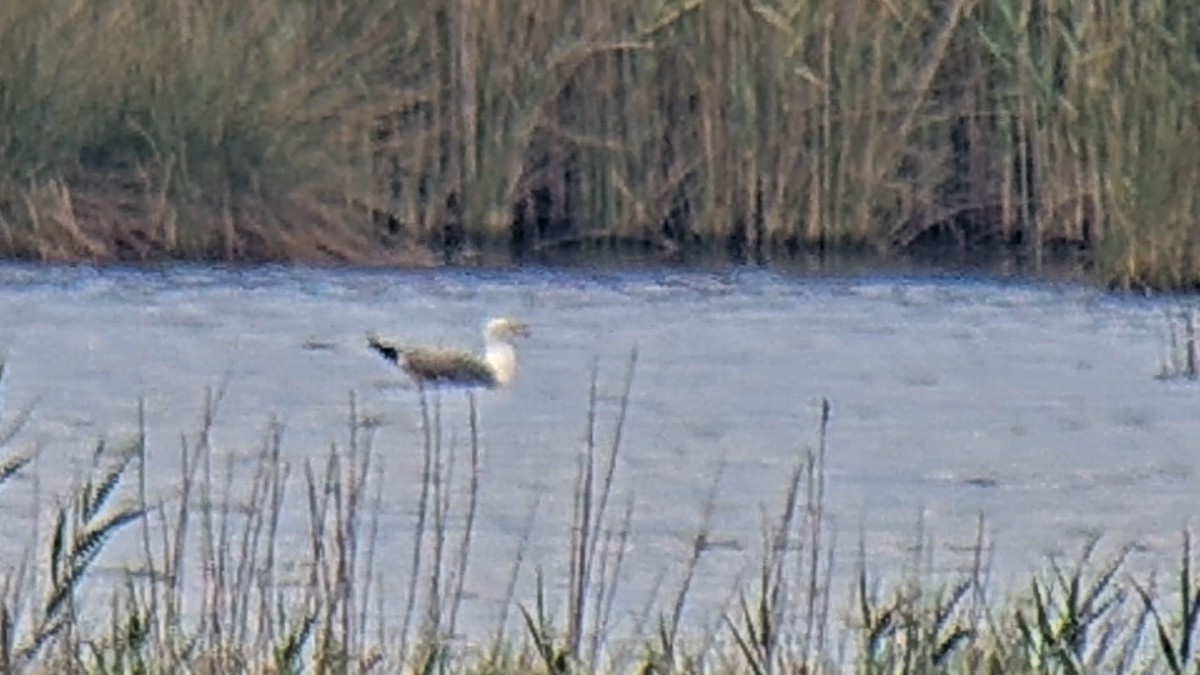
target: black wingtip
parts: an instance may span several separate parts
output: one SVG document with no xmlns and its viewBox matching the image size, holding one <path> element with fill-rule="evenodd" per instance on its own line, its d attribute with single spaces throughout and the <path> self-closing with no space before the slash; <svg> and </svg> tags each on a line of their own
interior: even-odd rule
<svg viewBox="0 0 1200 675">
<path fill-rule="evenodd" d="M 369 333 L 367 337 L 368 346 L 378 353 L 385 359 L 394 364 L 399 364 L 400 352 L 395 346 L 384 342 L 375 333 Z"/>
</svg>

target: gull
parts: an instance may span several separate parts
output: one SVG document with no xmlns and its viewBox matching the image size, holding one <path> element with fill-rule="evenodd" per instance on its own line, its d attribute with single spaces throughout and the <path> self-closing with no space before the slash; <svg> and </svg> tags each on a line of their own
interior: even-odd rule
<svg viewBox="0 0 1200 675">
<path fill-rule="evenodd" d="M 495 389 L 509 386 L 515 377 L 517 368 L 515 344 L 516 337 L 528 338 L 531 333 L 526 323 L 499 316 L 488 321 L 484 330 L 485 349 L 482 356 L 464 350 L 410 345 L 384 339 L 373 333 L 367 334 L 368 346 L 390 362 L 399 366 L 421 387 L 428 384 L 459 387 Z"/>
</svg>

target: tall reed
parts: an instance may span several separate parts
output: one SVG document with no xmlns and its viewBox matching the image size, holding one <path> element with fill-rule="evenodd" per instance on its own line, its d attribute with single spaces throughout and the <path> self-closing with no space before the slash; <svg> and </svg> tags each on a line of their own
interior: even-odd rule
<svg viewBox="0 0 1200 675">
<path fill-rule="evenodd" d="M 601 251 L 632 246 L 670 256 L 698 252 L 755 260 L 852 252 L 891 256 L 932 249 L 957 254 L 1014 252 L 1034 266 L 1059 257 L 1082 258 L 1100 280 L 1121 286 L 1191 286 L 1200 280 L 1193 224 L 1200 215 L 1193 188 L 1200 175 L 1195 3 L 1171 1 L 1012 0 L 891 3 L 819 0 L 793 6 L 762 0 L 737 3 L 662 0 L 581 6 L 564 0 L 496 4 L 373 0 L 268 0 L 250 5 L 232 0 L 117 0 L 97 6 L 76 0 L 10 0 L 0 12 L 0 253 L 42 259 L 250 258 L 395 261 L 401 252 L 435 251 L 451 262 L 477 251 L 551 252 L 567 247 Z"/>
<path fill-rule="evenodd" d="M 262 3 L 130 0 L 96 4 L 75 0 L 15 1 L 0 7 L 0 212 L 5 253 L 42 259 L 145 259 L 176 257 L 220 259 L 334 257 L 365 247 L 366 229 L 351 216 L 351 203 L 369 201 L 371 152 L 365 144 L 379 116 L 397 103 L 383 74 L 393 56 L 377 53 L 400 9 L 384 3 L 274 2 Z"/>
<path fill-rule="evenodd" d="M 139 430 L 127 443 L 98 442 L 80 480 L 43 510 L 51 523 L 45 538 L 34 532 L 27 557 L 0 561 L 0 667 L 13 673 L 281 673 L 285 672 L 670 673 L 1109 673 L 1188 672 L 1193 669 L 1199 609 L 1191 537 L 1185 530 L 1173 582 L 1160 588 L 1156 576 L 1127 569 L 1132 547 L 1102 559 L 1098 540 L 1089 541 L 1073 564 L 1052 558 L 1022 586 L 996 593 L 988 587 L 990 542 L 981 516 L 970 569 L 947 576 L 934 573 L 936 549 L 922 528 L 914 537 L 911 559 L 900 577 L 874 570 L 870 548 L 863 541 L 847 607 L 836 590 L 836 523 L 826 511 L 826 464 L 836 447 L 831 445 L 832 405 L 823 400 L 815 418 L 815 444 L 798 450 L 776 508 L 765 520 L 761 550 L 747 561 L 756 574 L 735 588 L 727 611 L 715 610 L 708 627 L 683 620 L 691 592 L 713 583 L 701 562 L 722 544 L 712 522 L 720 503 L 720 471 L 700 506 L 700 522 L 678 559 L 663 568 L 678 581 L 673 594 L 651 596 L 627 633 L 615 623 L 617 589 L 627 581 L 626 555 L 637 542 L 635 501 L 616 509 L 612 501 L 620 491 L 637 351 L 630 356 L 608 442 L 602 442 L 595 369 L 574 487 L 575 506 L 564 518 L 564 579 L 547 579 L 542 571 L 532 597 L 514 597 L 515 581 L 507 585 L 498 634 L 484 647 L 472 625 L 459 625 L 459 609 L 468 591 L 479 496 L 494 487 L 484 479 L 477 401 L 466 397 L 467 446 L 459 447 L 443 413 L 443 394 L 417 391 L 422 427 L 411 449 L 422 454 L 422 470 L 412 490 L 384 477 L 378 447 L 381 431 L 350 395 L 346 435 L 319 456 L 298 460 L 284 450 L 284 425 L 271 419 L 247 468 L 214 441 L 225 399 L 223 385 L 207 393 L 197 430 L 179 438 L 180 467 L 171 492 L 153 499 L 142 405 Z M 426 515 L 414 524 L 416 561 L 405 578 L 378 556 L 381 503 L 413 501 Z M 36 471 L 17 431 L 0 436 L 0 491 L 17 475 Z M 529 520 L 510 577 L 521 575 L 532 526 Z M 520 608 L 525 627 L 514 633 L 504 626 L 511 602 Z M 385 618 L 387 606 L 406 608 L 400 633 Z M 123 553 L 114 573 L 101 573 L 103 559 Z M 140 542 L 131 530 L 144 525 Z"/>
</svg>

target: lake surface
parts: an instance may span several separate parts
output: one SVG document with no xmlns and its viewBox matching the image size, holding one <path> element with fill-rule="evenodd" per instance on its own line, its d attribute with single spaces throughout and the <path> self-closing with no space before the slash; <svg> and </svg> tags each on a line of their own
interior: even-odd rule
<svg viewBox="0 0 1200 675">
<path fill-rule="evenodd" d="M 32 526 L 47 528 L 54 502 L 86 468 L 98 437 L 120 440 L 136 429 L 136 400 L 145 396 L 149 438 L 147 488 L 153 498 L 170 499 L 178 487 L 180 438 L 199 430 L 205 389 L 229 379 L 214 438 L 215 451 L 250 466 L 273 414 L 286 423 L 281 460 L 293 468 L 281 543 L 305 551 L 309 523 L 299 478 L 305 459 L 322 460 L 333 442 L 345 444 L 348 396 L 355 391 L 361 409 L 384 422 L 375 434 L 378 466 L 387 482 L 379 509 L 377 559 L 386 592 L 401 598 L 410 560 L 421 463 L 418 397 L 396 370 L 365 349 L 365 332 L 475 349 L 486 317 L 503 314 L 527 320 L 534 336 L 520 346 L 520 373 L 512 389 L 478 395 L 483 450 L 478 518 L 462 622 L 491 631 L 532 504 L 538 502 L 518 598 L 532 602 L 533 565 L 542 566 L 551 589 L 563 587 L 574 480 L 586 422 L 590 365 L 599 358 L 599 441 L 609 444 L 629 352 L 640 350 L 611 511 L 619 514 L 633 498 L 632 531 L 615 612 L 619 618 L 639 612 L 654 589 L 677 587 L 714 480 L 719 474 L 712 538 L 723 543 L 704 554 L 688 616 L 714 619 L 761 550 L 764 508 L 773 520 L 784 499 L 788 474 L 816 439 L 819 401 L 826 396 L 832 405 L 824 505 L 835 540 L 834 595 L 852 580 L 860 537 L 874 573 L 895 580 L 918 538 L 918 522 L 934 543 L 935 568 L 951 571 L 969 564 L 979 514 L 985 515 L 996 583 L 1026 580 L 1052 552 L 1072 558 L 1090 533 L 1103 533 L 1102 551 L 1137 543 L 1136 564 L 1165 567 L 1177 560 L 1181 530 L 1200 506 L 1200 391 L 1190 382 L 1157 380 L 1166 341 L 1165 311 L 1181 301 L 1116 296 L 1082 286 L 965 277 L 904 275 L 801 277 L 750 269 L 709 272 L 668 271 L 358 272 L 284 268 L 232 269 L 185 267 L 144 270 L 0 266 L 0 346 L 7 355 L 3 418 L 36 400 L 33 418 L 12 448 L 42 447 L 35 476 L 0 489 L 0 561 L 11 565 L 30 544 Z M 443 397 L 446 448 L 457 447 L 456 484 L 464 483 L 465 399 L 461 393 Z M 112 565 L 140 545 L 130 529 L 104 553 Z"/>
</svg>

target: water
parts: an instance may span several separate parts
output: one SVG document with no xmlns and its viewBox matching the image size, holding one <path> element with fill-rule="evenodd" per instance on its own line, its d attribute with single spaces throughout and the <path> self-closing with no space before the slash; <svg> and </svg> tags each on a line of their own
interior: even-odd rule
<svg viewBox="0 0 1200 675">
<path fill-rule="evenodd" d="M 532 565 L 544 566 L 552 587 L 561 587 L 574 477 L 585 427 L 590 363 L 600 360 L 600 443 L 610 440 L 623 371 L 632 347 L 640 352 L 612 509 L 618 513 L 633 499 L 633 529 L 616 614 L 628 621 L 655 588 L 676 588 L 714 480 L 719 476 L 712 537 L 725 543 L 705 555 L 688 616 L 712 619 L 761 549 L 763 513 L 778 513 L 791 469 L 816 439 L 819 401 L 826 396 L 832 405 L 825 508 L 836 543 L 835 589 L 848 586 L 861 536 L 875 572 L 895 578 L 922 530 L 935 541 L 935 567 L 951 571 L 969 564 L 979 514 L 985 515 L 998 583 L 1024 580 L 1050 553 L 1072 555 L 1089 535 L 1101 532 L 1111 549 L 1137 543 L 1139 564 L 1165 566 L 1177 559 L 1181 528 L 1200 503 L 1195 487 L 1200 429 L 1194 385 L 1156 380 L 1166 340 L 1163 310 L 1177 302 L 1113 296 L 1086 287 L 957 277 L 885 276 L 802 278 L 744 269 L 712 273 L 672 271 L 355 272 L 267 267 L 245 270 L 185 266 L 146 271 L 10 266 L 0 268 L 0 346 L 7 351 L 4 418 L 36 400 L 34 416 L 15 447 L 42 447 L 35 475 L 0 491 L 0 559 L 11 565 L 29 544 L 31 527 L 46 528 L 55 501 L 86 468 L 97 437 L 124 438 L 136 428 L 136 399 L 145 396 L 149 439 L 148 492 L 167 501 L 178 491 L 180 438 L 199 429 L 205 389 L 228 381 L 214 439 L 217 453 L 241 463 L 256 453 L 273 414 L 286 423 L 282 457 L 297 478 L 304 460 L 323 457 L 332 442 L 345 443 L 348 393 L 355 391 L 363 410 L 386 421 L 376 439 L 385 485 L 378 552 L 385 590 L 399 598 L 407 573 L 420 469 L 417 395 L 363 344 L 366 331 L 436 343 L 476 346 L 483 321 L 491 315 L 516 315 L 531 324 L 534 338 L 520 346 L 520 373 L 513 389 L 479 396 L 484 448 L 478 522 L 463 618 L 469 632 L 492 627 L 532 503 L 538 504 L 519 598 L 531 599 Z M 309 522 L 295 481 L 280 536 L 285 546 L 304 546 Z M 461 451 L 465 430 L 462 395 L 445 397 L 446 432 Z M 111 565 L 138 546 L 130 530 L 104 554 Z"/>
</svg>

